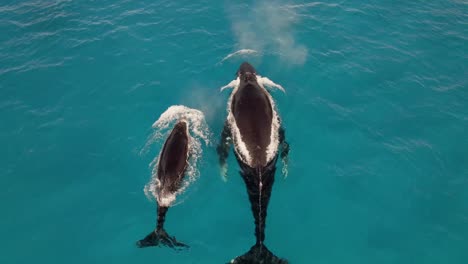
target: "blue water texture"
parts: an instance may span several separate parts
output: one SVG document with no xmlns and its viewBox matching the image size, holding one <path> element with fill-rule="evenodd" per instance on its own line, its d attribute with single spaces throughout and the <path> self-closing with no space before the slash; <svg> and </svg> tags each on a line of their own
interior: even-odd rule
<svg viewBox="0 0 468 264">
<path fill-rule="evenodd" d="M 247 60 L 256 67 L 258 72 L 284 87 L 286 92 L 272 91 L 291 146 L 289 173 L 284 179 L 279 162 L 268 213 L 265 243 L 271 251 L 295 264 L 391 263 L 460 264 L 468 262 L 468 2 L 464 0 L 385 0 L 308 2 L 297 0 L 252 1 L 86 0 L 1 0 L 0 8 L 0 263 L 178 263 L 225 263 L 247 251 L 254 243 L 254 225 L 246 190 L 233 155 L 229 157 L 228 181 L 222 181 L 215 148 L 226 116 L 226 103 L 231 90 L 220 92 L 219 88 L 233 80 L 240 62 Z M 165 226 L 168 233 L 191 246 L 189 250 L 178 252 L 165 247 L 139 249 L 134 245 L 155 227 L 156 205 L 145 196 L 143 189 L 151 175 L 150 163 L 160 150 L 161 144 L 152 145 L 147 154 L 141 152 L 152 132 L 151 126 L 169 106 L 179 104 L 202 110 L 212 133 L 212 145 L 204 146 L 199 177 L 168 213 Z M 242 49 L 252 49 L 255 53 L 226 56 Z"/>
</svg>

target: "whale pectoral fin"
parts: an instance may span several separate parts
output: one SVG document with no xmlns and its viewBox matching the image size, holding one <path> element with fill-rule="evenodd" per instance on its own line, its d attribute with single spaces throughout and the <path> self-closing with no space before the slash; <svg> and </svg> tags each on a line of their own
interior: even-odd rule
<svg viewBox="0 0 468 264">
<path fill-rule="evenodd" d="M 228 178 L 227 179 L 228 175 L 227 177 L 228 168 L 227 163 L 225 163 L 221 165 L 220 170 L 220 174 L 221 176 L 223 181 L 226 182 L 227 182 Z"/>
<path fill-rule="evenodd" d="M 221 92 L 225 89 L 229 88 L 233 88 L 237 86 L 239 84 L 239 80 L 237 79 L 236 79 L 232 81 L 228 84 L 220 88 L 220 92 Z"/>
<path fill-rule="evenodd" d="M 226 121 L 221 135 L 221 139 L 220 142 L 217 147 L 217 151 L 219 158 L 219 162 L 221 170 L 220 172 L 222 177 L 224 181 L 227 181 L 227 160 L 230 149 L 230 147 L 232 143 L 231 133 L 229 125 L 227 121 Z"/>
<path fill-rule="evenodd" d="M 280 127 L 279 132 L 279 139 L 281 151 L 280 152 L 280 156 L 283 164 L 282 173 L 285 179 L 287 177 L 288 173 L 289 153 L 290 147 L 288 142 L 286 141 L 285 136 L 285 131 L 283 127 Z"/>
<path fill-rule="evenodd" d="M 276 88 L 280 90 L 284 93 L 286 93 L 285 89 L 280 85 L 275 83 L 268 78 L 257 75 L 257 82 L 269 88 Z"/>
</svg>

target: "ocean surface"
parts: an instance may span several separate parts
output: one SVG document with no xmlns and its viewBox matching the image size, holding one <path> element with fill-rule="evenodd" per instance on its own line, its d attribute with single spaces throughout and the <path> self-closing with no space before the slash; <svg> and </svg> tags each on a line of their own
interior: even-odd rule
<svg viewBox="0 0 468 264">
<path fill-rule="evenodd" d="M 231 152 L 227 182 L 222 180 L 215 150 L 226 115 L 226 103 L 230 92 L 218 89 L 233 80 L 240 63 L 247 59 L 260 74 L 283 86 L 287 92 L 272 91 L 291 146 L 288 176 L 283 178 L 279 164 L 267 217 L 266 244 L 272 252 L 294 264 L 391 263 L 460 264 L 468 262 L 468 2 L 464 0 L 406 0 L 305 2 L 301 1 L 123 1 L 1 0 L 0 8 L 0 263 L 188 263 L 225 263 L 248 250 L 254 243 L 254 225 L 246 190 Z M 183 105 L 202 110 L 211 131 L 211 144 L 203 147 L 203 156 L 198 167 L 200 175 L 168 212 L 165 226 L 168 233 L 191 246 L 189 250 L 177 252 L 168 248 L 137 248 L 134 243 L 149 233 L 155 226 L 156 206 L 142 191 L 152 175 L 150 164 L 161 148 L 161 143 L 152 144 L 148 151 L 142 151 L 152 133 L 152 125 L 170 105 Z"/>
</svg>

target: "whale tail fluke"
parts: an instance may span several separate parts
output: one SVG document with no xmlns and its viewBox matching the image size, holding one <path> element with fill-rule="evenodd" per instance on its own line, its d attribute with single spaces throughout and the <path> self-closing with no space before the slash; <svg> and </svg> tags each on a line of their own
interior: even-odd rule
<svg viewBox="0 0 468 264">
<path fill-rule="evenodd" d="M 248 252 L 241 256 L 235 258 L 228 263 L 235 264 L 288 264 L 288 261 L 280 258 L 276 256 L 270 251 L 268 249 L 265 245 L 256 243 Z"/>
<path fill-rule="evenodd" d="M 188 248 L 189 246 L 180 242 L 177 241 L 175 237 L 170 237 L 164 229 L 158 229 L 154 231 L 153 231 L 144 238 L 145 239 L 140 240 L 136 243 L 137 247 L 141 248 L 153 246 L 157 246 L 161 245 L 176 249 L 176 250 L 180 250 Z"/>
</svg>

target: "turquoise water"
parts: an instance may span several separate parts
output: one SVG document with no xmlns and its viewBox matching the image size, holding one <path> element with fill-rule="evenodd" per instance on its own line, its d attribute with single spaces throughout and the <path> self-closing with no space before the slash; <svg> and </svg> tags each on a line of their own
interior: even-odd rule
<svg viewBox="0 0 468 264">
<path fill-rule="evenodd" d="M 278 172 L 267 218 L 266 243 L 274 253 L 296 263 L 466 263 L 468 258 L 468 4 L 465 0 L 425 1 L 345 1 L 311 2 L 289 1 L 260 2 L 206 1 L 3 1 L 0 5 L 0 203 L 1 263 L 223 263 L 247 251 L 254 242 L 254 227 L 246 192 L 232 154 L 228 182 L 221 181 L 214 145 L 205 148 L 198 181 L 192 185 L 180 204 L 169 210 L 166 225 L 168 232 L 192 246 L 189 251 L 178 252 L 165 248 L 137 249 L 134 243 L 148 233 L 155 225 L 155 204 L 144 197 L 143 188 L 150 176 L 149 164 L 160 148 L 156 145 L 146 156 L 140 153 L 151 131 L 151 124 L 172 104 L 182 104 L 203 110 L 217 142 L 224 120 L 228 92 L 219 93 L 217 89 L 232 80 L 239 64 L 247 58 L 262 75 L 284 86 L 288 93 L 273 92 L 291 145 L 289 175 L 284 181 Z M 255 49 L 257 54 L 222 59 L 240 49 Z"/>
</svg>

